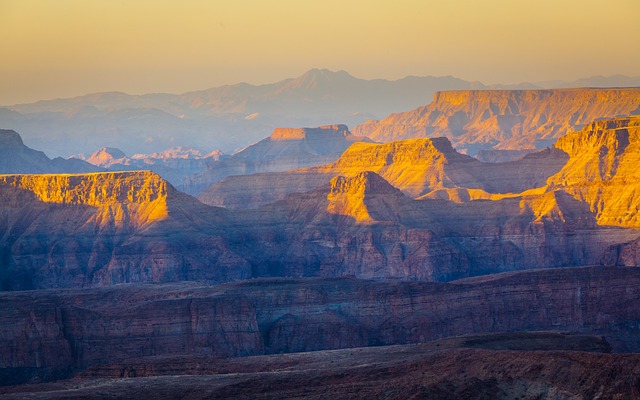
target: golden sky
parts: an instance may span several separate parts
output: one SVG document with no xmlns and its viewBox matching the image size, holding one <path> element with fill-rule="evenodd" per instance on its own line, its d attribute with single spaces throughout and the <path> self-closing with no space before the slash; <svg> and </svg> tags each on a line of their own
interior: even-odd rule
<svg viewBox="0 0 640 400">
<path fill-rule="evenodd" d="M 358 77 L 396 79 L 409 75 L 453 75 L 460 78 L 488 83 L 506 83 L 560 79 L 571 80 L 594 75 L 640 75 L 640 22 L 640 0 L 325 0 L 321 1 L 283 0 L 0 0 L 0 105 L 116 90 L 132 93 L 165 92 L 177 93 L 239 82 L 268 83 L 300 75 L 312 67 L 345 70 Z"/>
</svg>

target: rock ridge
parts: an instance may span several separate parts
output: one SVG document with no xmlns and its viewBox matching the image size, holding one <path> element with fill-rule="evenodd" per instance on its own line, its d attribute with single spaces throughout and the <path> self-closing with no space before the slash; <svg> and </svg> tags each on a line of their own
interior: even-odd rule
<svg viewBox="0 0 640 400">
<path fill-rule="evenodd" d="M 459 335 L 544 330 L 570 331 L 604 336 L 616 352 L 638 351 L 640 344 L 634 322 L 640 318 L 636 305 L 640 298 L 640 278 L 638 269 L 596 268 L 578 268 L 522 272 L 496 276 L 483 282 L 437 283 L 344 279 L 263 279 L 213 286 L 193 282 L 168 285 L 124 285 L 106 288 L 0 293 L 0 303 L 5 311 L 0 317 L 0 370 L 2 378 L 27 381 L 38 377 L 61 378 L 90 367 L 123 362 L 153 356 L 203 356 L 217 358 L 310 351 L 365 346 L 417 343 Z"/>
<path fill-rule="evenodd" d="M 579 131 L 570 133 L 559 139 L 555 147 L 569 154 L 569 161 L 559 172 L 548 179 L 549 188 L 560 188 L 576 198 L 589 204 L 591 211 L 595 214 L 599 224 L 632 227 L 640 227 L 640 216 L 638 212 L 640 201 L 637 193 L 640 188 L 640 174 L 636 166 L 640 163 L 640 115 L 632 117 L 593 122 Z"/>
<path fill-rule="evenodd" d="M 437 92 L 430 104 L 406 112 L 392 114 L 380 121 L 369 121 L 352 129 L 354 134 L 367 136 L 376 141 L 381 142 L 419 137 L 448 137 L 457 149 L 473 155 L 479 151 L 491 149 L 516 150 L 532 148 L 543 148 L 550 145 L 569 130 L 576 130 L 595 120 L 640 114 L 640 88 L 621 88 L 603 89 L 583 88 L 578 89 L 520 90 L 466 90 Z"/>
</svg>

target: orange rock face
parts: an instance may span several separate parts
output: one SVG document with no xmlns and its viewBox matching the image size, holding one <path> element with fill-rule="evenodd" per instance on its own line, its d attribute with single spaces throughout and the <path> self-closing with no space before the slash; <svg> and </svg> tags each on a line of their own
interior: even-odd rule
<svg viewBox="0 0 640 400">
<path fill-rule="evenodd" d="M 601 225 L 612 225 L 639 228 L 640 224 L 640 172 L 637 167 L 640 163 L 640 117 L 626 118 L 595 122 L 586 126 L 580 131 L 569 134 L 559 139 L 555 147 L 567 153 L 570 157 L 568 162 L 561 171 L 549 178 L 549 186 L 562 189 L 578 199 L 587 203 Z"/>
<path fill-rule="evenodd" d="M 474 154 L 483 149 L 519 149 L 542 148 L 552 145 L 555 140 L 571 130 L 577 130 L 594 120 L 636 114 L 640 113 L 640 89 L 636 88 L 618 89 L 564 89 L 542 90 L 515 90 L 449 91 L 436 93 L 431 104 L 406 112 L 393 114 L 379 121 L 369 121 L 352 129 L 355 134 L 369 137 L 375 141 L 383 142 L 420 137 L 448 137 L 456 149 Z"/>
<path fill-rule="evenodd" d="M 427 139 L 423 138 L 381 144 L 367 143 L 354 143 L 335 162 L 318 167 L 278 173 L 228 177 L 197 197 L 206 204 L 234 208 L 252 208 L 285 198 L 287 194 L 312 190 L 329 182 L 334 176 L 353 176 L 366 171 L 375 172 L 410 197 L 418 198 L 443 189 L 472 189 L 476 192 L 499 193 L 517 193 L 531 188 L 543 186 L 549 177 L 560 170 L 566 162 L 568 156 L 561 150 L 549 149 L 531 154 L 519 160 L 505 163 L 484 163 L 455 151 L 446 138 Z"/>
<path fill-rule="evenodd" d="M 194 278 L 219 281 L 248 277 L 248 262 L 229 251 L 215 226 L 225 219 L 224 215 L 179 192 L 153 172 L 102 173 L 79 175 L 0 175 L 0 230 L 1 234 L 0 251 L 3 267 L 0 271 L 0 284 L 3 289 L 29 289 L 47 287 L 64 287 L 102 285 L 136 281 L 170 281 Z M 199 216 L 204 212 L 208 213 L 206 220 Z"/>
<path fill-rule="evenodd" d="M 123 172 L 121 173 L 102 173 L 75 175 L 0 175 L 0 184 L 33 193 L 38 200 L 44 203 L 53 203 L 80 206 L 88 206 L 97 210 L 93 220 L 100 226 L 111 224 L 118 228 L 128 227 L 137 228 L 167 218 L 168 214 L 167 204 L 168 188 L 168 183 L 154 173 L 148 172 Z"/>
</svg>

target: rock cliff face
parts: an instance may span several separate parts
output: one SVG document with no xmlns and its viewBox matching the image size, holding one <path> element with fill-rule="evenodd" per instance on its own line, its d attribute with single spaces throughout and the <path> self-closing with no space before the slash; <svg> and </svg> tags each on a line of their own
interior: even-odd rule
<svg viewBox="0 0 640 400">
<path fill-rule="evenodd" d="M 484 163 L 455 151 L 446 139 L 419 139 L 383 144 L 354 143 L 336 163 L 285 173 L 258 174 L 238 177 L 222 182 L 242 182 L 226 195 L 235 202 L 246 206 L 284 199 L 253 211 L 210 208 L 179 192 L 156 175 L 148 172 L 77 175 L 9 175 L 0 177 L 0 193 L 4 199 L 0 221 L 3 289 L 16 289 L 85 286 L 144 281 L 160 282 L 194 279 L 220 282 L 251 277 L 280 276 L 355 276 L 361 278 L 396 278 L 440 281 L 521 269 L 598 264 L 628 264 L 632 258 L 613 260 L 616 246 L 632 242 L 639 236 L 634 202 L 637 117 L 597 123 L 560 141 L 557 148 L 544 150 L 508 163 Z M 610 223 L 607 215 L 623 216 L 628 223 Z M 281 140 L 290 137 L 291 132 L 279 136 Z"/>
<path fill-rule="evenodd" d="M 595 122 L 578 131 L 567 135 L 558 140 L 555 147 L 569 154 L 569 160 L 562 170 L 549 179 L 549 185 L 563 190 L 580 200 L 589 204 L 600 225 L 612 225 L 630 227 L 640 227 L 640 216 L 638 212 L 640 205 L 640 174 L 638 167 L 640 160 L 640 117 L 626 118 Z"/>
<path fill-rule="evenodd" d="M 247 263 L 227 249 L 216 226 L 226 219 L 220 211 L 202 205 L 192 198 L 179 192 L 156 174 L 141 172 L 103 173 L 79 175 L 0 175 L 0 196 L 2 203 L 0 210 L 0 251 L 2 263 L 0 278 L 3 290 L 99 285 L 141 281 L 170 281 L 196 278 L 216 281 L 248 277 Z M 200 218 L 203 213 L 207 215 L 206 219 Z"/>
<path fill-rule="evenodd" d="M 94 172 L 102 170 L 102 169 L 80 160 L 66 160 L 61 158 L 49 159 L 43 152 L 34 150 L 24 145 L 22 139 L 18 133 L 12 130 L 0 129 L 0 173 L 4 174 L 11 173 L 69 173 Z"/>
<path fill-rule="evenodd" d="M 501 275 L 482 280 L 445 284 L 391 281 L 363 281 L 354 279 L 286 280 L 260 280 L 215 286 L 192 283 L 175 285 L 122 285 L 114 287 L 78 290 L 0 293 L 0 304 L 4 311 L 0 316 L 0 373 L 5 384 L 28 380 L 36 377 L 61 378 L 91 366 L 116 363 L 141 357 L 175 355 L 220 357 L 305 351 L 360 346 L 414 343 L 463 334 L 555 329 L 604 335 L 616 351 L 637 351 L 640 347 L 635 323 L 640 317 L 638 309 L 632 305 L 640 301 L 640 269 L 579 268 L 550 270 Z"/>
<path fill-rule="evenodd" d="M 479 201 L 411 200 L 375 173 L 367 172 L 349 178 L 335 177 L 329 185 L 312 192 L 290 195 L 287 199 L 252 212 L 237 212 L 234 221 L 245 228 L 244 249 L 237 252 L 247 255 L 257 276 L 339 276 L 350 275 L 362 278 L 382 278 L 389 277 L 443 281 L 464 277 L 512 270 L 560 266 L 597 264 L 608 246 L 634 239 L 639 231 L 598 227 L 588 205 L 561 191 L 540 191 L 517 195 L 507 195 L 492 201 Z"/>
<path fill-rule="evenodd" d="M 420 137 L 436 137 L 443 136 L 449 138 L 456 149 L 472 155 L 483 149 L 519 149 L 542 148 L 552 145 L 556 139 L 571 130 L 576 130 L 597 119 L 634 115 L 640 114 L 640 89 L 635 88 L 619 89 L 564 89 L 542 90 L 490 90 L 474 91 L 468 90 L 439 92 L 435 94 L 431 104 L 406 112 L 393 114 L 379 121 L 369 121 L 352 129 L 354 134 L 366 136 L 375 141 L 383 142 Z"/>
<path fill-rule="evenodd" d="M 188 280 L 219 282 L 255 277 L 306 276 L 421 279 L 431 281 L 446 281 L 463 277 L 521 269 L 596 264 L 609 246 L 629 242 L 637 237 L 637 231 L 596 226 L 596 220 L 588 205 L 561 191 L 532 191 L 522 194 L 505 194 L 488 201 L 413 200 L 373 172 L 363 172 L 351 177 L 335 177 L 328 185 L 307 193 L 290 195 L 287 199 L 253 211 L 229 211 L 204 205 L 177 190 L 149 171 L 82 175 L 6 175 L 0 177 L 0 195 L 3 200 L 0 216 L 2 290 L 109 285 L 126 282 L 162 282 Z"/>
<path fill-rule="evenodd" d="M 556 149 L 542 150 L 518 160 L 504 163 L 483 163 L 471 157 L 456 152 L 446 138 L 428 139 L 424 138 L 393 142 L 384 144 L 354 143 L 333 163 L 317 167 L 278 173 L 228 177 L 197 197 L 206 204 L 234 208 L 253 208 L 285 198 L 290 193 L 309 191 L 329 182 L 335 175 L 352 176 L 367 171 L 375 172 L 410 197 L 416 198 L 441 189 L 468 188 L 478 189 L 491 193 L 517 193 L 532 188 L 544 186 L 547 178 L 559 171 L 569 158 L 563 151 Z"/>
<path fill-rule="evenodd" d="M 209 163 L 205 171 L 190 178 L 179 188 L 190 194 L 198 194 L 228 176 L 237 175 L 243 175 L 266 172 L 277 172 L 315 166 L 333 162 L 353 143 L 362 141 L 369 142 L 368 138 L 353 136 L 345 125 L 330 125 L 317 128 L 276 128 L 270 136 L 248 147 L 228 158 Z"/>
</svg>

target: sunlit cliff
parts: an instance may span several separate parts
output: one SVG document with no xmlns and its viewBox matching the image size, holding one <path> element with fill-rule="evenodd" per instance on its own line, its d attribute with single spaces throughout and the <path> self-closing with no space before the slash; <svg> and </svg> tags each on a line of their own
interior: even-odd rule
<svg viewBox="0 0 640 400">
<path fill-rule="evenodd" d="M 91 220 L 102 226 L 111 224 L 118 228 L 128 227 L 135 228 L 166 218 L 168 214 L 166 199 L 169 190 L 167 182 L 155 174 L 147 171 L 80 174 L 0 175 L 0 185 L 6 185 L 33 193 L 40 202 L 70 205 L 89 206 L 95 208 L 95 213 Z"/>
<path fill-rule="evenodd" d="M 376 141 L 384 142 L 419 137 L 448 137 L 455 148 L 473 154 L 482 149 L 507 149 L 542 148 L 552 145 L 554 141 L 569 130 L 577 129 L 597 119 L 640 114 L 640 88 L 617 88 L 613 89 L 576 89 L 520 90 L 445 91 L 436 93 L 431 103 L 410 111 L 392 114 L 380 121 L 369 121 L 352 129 L 354 134 L 367 136 Z"/>
</svg>

